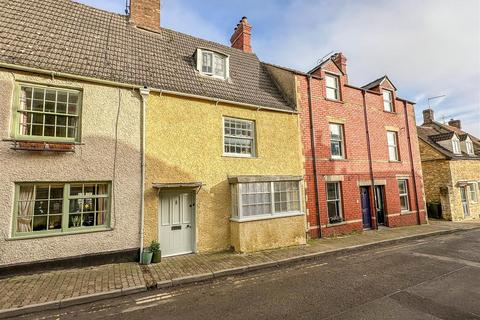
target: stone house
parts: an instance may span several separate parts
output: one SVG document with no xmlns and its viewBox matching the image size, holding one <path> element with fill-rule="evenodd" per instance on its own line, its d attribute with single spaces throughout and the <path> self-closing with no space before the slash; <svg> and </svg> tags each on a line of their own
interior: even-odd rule
<svg viewBox="0 0 480 320">
<path fill-rule="evenodd" d="M 415 120 L 414 103 L 397 96 L 395 87 L 388 77 L 384 76 L 362 87 L 357 87 L 349 83 L 348 78 L 346 58 L 342 53 L 336 53 L 321 63 L 308 73 L 304 73 L 275 66 L 269 66 L 277 81 L 297 104 L 302 125 L 302 134 L 309 231 L 312 237 L 325 236 L 377 228 L 381 225 L 391 227 L 426 223 L 421 166 Z"/>
<path fill-rule="evenodd" d="M 441 214 L 444 219 L 457 221 L 480 218 L 480 204 L 479 200 L 480 178 L 480 140 L 472 135 L 462 130 L 460 120 L 451 120 L 446 124 L 435 121 L 433 109 L 423 110 L 423 124 L 417 127 L 424 179 L 427 204 L 433 212 L 435 206 L 441 205 Z"/>
</svg>

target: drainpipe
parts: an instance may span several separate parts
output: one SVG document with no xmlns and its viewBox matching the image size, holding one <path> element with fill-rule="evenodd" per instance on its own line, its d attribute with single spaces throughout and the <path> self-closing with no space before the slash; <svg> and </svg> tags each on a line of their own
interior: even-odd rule
<svg viewBox="0 0 480 320">
<path fill-rule="evenodd" d="M 140 213 L 141 218 L 140 237 L 140 254 L 139 261 L 142 262 L 142 255 L 144 247 L 144 217 L 145 213 L 144 208 L 145 183 L 145 124 L 146 104 L 148 97 L 150 93 L 150 89 L 146 86 L 142 87 L 144 88 L 139 88 L 140 95 L 142 100 L 141 115 L 141 129 L 140 127 L 141 135 L 141 151 L 140 149 L 141 156 L 141 203 L 140 208 L 141 206 Z"/>
<path fill-rule="evenodd" d="M 411 169 L 413 180 L 414 192 L 415 200 L 417 215 L 417 224 L 419 225 L 421 224 L 419 208 L 419 202 L 417 192 L 417 188 L 415 172 L 414 164 L 413 159 L 413 153 L 411 143 L 411 139 L 409 123 L 407 105 L 406 101 L 403 101 L 404 105 L 405 118 L 406 122 L 407 140 L 408 138 L 409 155 L 410 159 Z"/>
<path fill-rule="evenodd" d="M 310 122 L 309 124 L 310 128 L 311 148 L 312 152 L 313 168 L 314 179 L 315 191 L 315 195 L 316 199 L 315 199 L 317 215 L 318 229 L 318 237 L 321 238 L 322 231 L 321 230 L 320 206 L 319 203 L 319 190 L 317 174 L 316 148 L 315 131 L 314 127 L 312 99 L 312 95 L 311 82 L 312 77 L 310 74 L 307 79 L 308 87 L 308 103 Z"/>
<path fill-rule="evenodd" d="M 373 206 L 371 206 L 371 207 L 373 214 L 371 217 L 371 221 L 375 220 L 374 227 L 376 229 L 378 229 L 378 223 L 376 215 L 375 196 L 375 189 L 374 178 L 372 158 L 371 152 L 370 131 L 369 133 L 368 117 L 366 101 L 366 90 L 362 90 L 362 98 L 364 110 L 364 116 L 366 132 L 367 144 L 368 158 L 370 175 L 371 183 L 371 191 L 373 198 Z M 375 218 L 376 219 L 373 219 L 373 215 Z"/>
</svg>

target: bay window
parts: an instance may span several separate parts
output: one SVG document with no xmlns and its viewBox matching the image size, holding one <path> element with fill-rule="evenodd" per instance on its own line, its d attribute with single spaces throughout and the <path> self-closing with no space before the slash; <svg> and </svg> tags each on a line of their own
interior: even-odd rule
<svg viewBox="0 0 480 320">
<path fill-rule="evenodd" d="M 16 184 L 15 189 L 14 230 L 14 235 L 18 236 L 67 232 L 82 231 L 108 227 L 109 223 L 110 197 L 110 184 L 106 182 L 94 183 L 34 183 Z"/>
<path fill-rule="evenodd" d="M 301 204 L 300 181 L 281 181 L 263 182 L 258 182 L 238 183 L 232 184 L 232 218 L 235 220 L 249 220 L 259 218 L 275 218 L 273 217 L 293 214 L 301 214 Z"/>
</svg>

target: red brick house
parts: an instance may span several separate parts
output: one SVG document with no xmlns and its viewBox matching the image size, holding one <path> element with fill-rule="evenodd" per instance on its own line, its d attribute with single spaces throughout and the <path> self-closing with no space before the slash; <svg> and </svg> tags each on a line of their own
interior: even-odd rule
<svg viewBox="0 0 480 320">
<path fill-rule="evenodd" d="M 311 237 L 327 236 L 367 229 L 376 229 L 380 224 L 390 227 L 426 223 L 421 165 L 414 113 L 414 103 L 397 96 L 395 87 L 388 77 L 384 76 L 362 87 L 357 87 L 349 84 L 346 66 L 346 58 L 340 52 L 321 63 L 307 74 L 271 65 L 268 67 L 273 77 L 289 99 L 297 104 L 303 130 L 302 134 L 305 162 L 305 179 L 308 215 L 308 226 Z"/>
</svg>

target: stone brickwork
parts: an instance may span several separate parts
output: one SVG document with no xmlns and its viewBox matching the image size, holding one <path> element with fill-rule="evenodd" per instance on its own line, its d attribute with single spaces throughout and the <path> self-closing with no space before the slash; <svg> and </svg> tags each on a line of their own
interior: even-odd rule
<svg viewBox="0 0 480 320">
<path fill-rule="evenodd" d="M 424 174 L 424 179 L 426 198 L 427 203 L 441 203 L 442 211 L 442 217 L 448 220 L 459 221 L 480 218 L 480 196 L 479 192 L 480 172 L 480 160 L 449 160 L 439 152 L 423 141 L 420 141 L 420 148 L 422 159 L 422 167 Z M 462 203 L 460 187 L 465 185 L 466 189 L 467 202 L 469 215 L 465 215 Z M 473 201 L 470 190 L 474 186 L 477 190 L 477 201 Z"/>
</svg>

